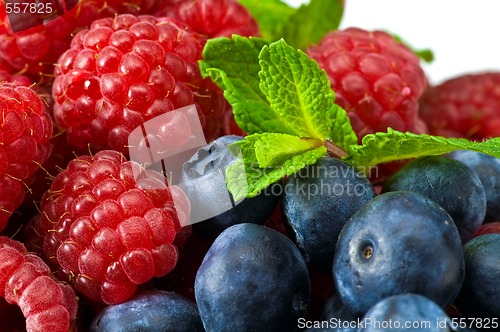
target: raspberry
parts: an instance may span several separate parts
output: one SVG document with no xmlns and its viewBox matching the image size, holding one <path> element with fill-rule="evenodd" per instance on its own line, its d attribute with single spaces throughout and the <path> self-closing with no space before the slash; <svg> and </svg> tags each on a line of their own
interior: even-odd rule
<svg viewBox="0 0 500 332">
<path fill-rule="evenodd" d="M 129 133 L 148 120 L 175 109 L 196 103 L 199 109 L 200 119 L 210 141 L 218 128 L 204 123 L 218 120 L 226 110 L 227 105 L 221 91 L 210 81 L 202 79 L 196 62 L 201 59 L 202 39 L 185 26 L 168 18 L 158 18 L 151 16 L 134 16 L 126 14 L 94 21 L 89 29 L 80 31 L 74 38 L 70 48 L 60 57 L 52 92 L 55 100 L 54 117 L 58 125 L 66 131 L 69 145 L 84 149 L 88 145 L 97 150 L 112 149 L 127 154 Z"/>
<path fill-rule="evenodd" d="M 43 101 L 31 88 L 8 83 L 0 83 L 0 110 L 1 114 L 0 139 L 0 231 L 6 227 L 9 218 L 13 211 L 19 207 L 23 201 L 26 188 L 33 178 L 35 173 L 50 155 L 51 151 L 49 140 L 52 134 L 53 124 Z"/>
<path fill-rule="evenodd" d="M 32 28 L 14 32 L 9 22 L 7 16 L 4 2 L 0 1 L 0 57 L 4 58 L 17 70 L 24 70 L 43 81 L 48 77 L 52 77 L 54 65 L 60 55 L 69 47 L 72 35 L 80 29 L 87 27 L 91 22 L 99 18 L 112 17 L 120 13 L 138 14 L 151 8 L 154 0 L 80 0 L 77 5 L 65 14 L 47 21 L 42 21 L 45 15 L 31 15 L 26 18 L 40 20 L 39 25 L 31 24 Z M 57 8 L 57 1 L 51 5 L 53 9 Z M 16 15 L 11 15 L 11 19 L 16 19 Z M 43 3 L 50 3 L 48 0 Z"/>
<path fill-rule="evenodd" d="M 381 31 L 368 31 L 357 28 L 350 28 L 343 30 L 329 32 L 319 44 L 308 48 L 307 53 L 310 57 L 318 62 L 319 66 L 325 70 L 336 94 L 336 103 L 347 111 L 354 129 L 360 139 L 367 134 L 385 130 L 389 127 L 401 131 L 411 131 L 419 134 L 426 130 L 423 122 L 418 116 L 418 99 L 422 94 L 426 85 L 426 77 L 419 63 L 418 57 L 404 45 L 398 42 L 390 35 Z"/>
<path fill-rule="evenodd" d="M 430 133 L 448 137 L 464 137 L 474 140 L 479 140 L 500 136 L 500 118 L 498 111 L 500 107 L 500 72 L 483 72 L 481 73 L 467 74 L 450 79 L 436 86 L 427 89 L 420 100 L 420 117 L 427 123 Z"/>
<path fill-rule="evenodd" d="M 68 285 L 58 282 L 51 277 L 51 271 L 41 258 L 35 255 L 28 253 L 23 244 L 4 236 L 0 236 L 0 294 L 8 303 L 18 305 L 26 319 L 26 331 L 31 332 L 39 331 L 64 332 L 69 331 L 72 323 L 76 317 L 78 306 L 74 292 Z"/>
<path fill-rule="evenodd" d="M 135 293 L 138 285 L 146 283 L 152 278 L 165 275 L 174 268 L 178 256 L 177 249 L 173 244 L 174 239 L 188 216 L 188 208 L 175 206 L 172 195 L 183 195 L 176 187 L 167 187 L 165 178 L 159 173 L 149 170 L 141 170 L 140 165 L 126 160 L 123 154 L 110 150 L 103 150 L 92 156 L 87 155 L 78 157 L 69 162 L 68 166 L 55 177 L 50 188 L 44 195 L 41 202 L 41 219 L 34 223 L 38 234 L 45 237 L 43 247 L 45 254 L 59 270 L 62 280 L 66 280 L 73 285 L 74 289 L 89 300 L 113 304 L 125 301 Z"/>
<path fill-rule="evenodd" d="M 19 73 L 16 73 L 14 69 L 4 60 L 3 61 L 0 57 L 0 82 L 6 82 L 13 83 L 17 85 L 29 87 L 33 84 L 32 80 L 27 76 Z"/>
<path fill-rule="evenodd" d="M 166 16 L 175 18 L 187 24 L 193 30 L 207 38 L 226 37 L 230 37 L 234 34 L 245 36 L 260 36 L 258 24 L 245 7 L 235 0 L 190 0 L 186 1 L 182 0 L 168 0 L 166 1 L 157 1 L 156 5 L 152 11 L 155 16 Z"/>
</svg>

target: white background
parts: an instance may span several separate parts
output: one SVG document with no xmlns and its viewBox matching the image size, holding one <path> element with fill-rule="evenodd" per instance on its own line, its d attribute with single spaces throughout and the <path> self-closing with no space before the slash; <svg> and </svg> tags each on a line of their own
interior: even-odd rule
<svg viewBox="0 0 500 332">
<path fill-rule="evenodd" d="M 390 31 L 400 36 L 416 48 L 429 48 L 433 50 L 435 58 L 434 63 L 422 65 L 431 83 L 437 84 L 445 80 L 463 74 L 491 70 L 500 71 L 500 1 L 494 0 L 478 0 L 474 1 L 458 0 L 346 0 L 346 4 L 344 14 L 340 28 L 355 26 L 370 30 L 381 29 Z M 284 0 L 295 7 L 309 0 Z"/>
</svg>

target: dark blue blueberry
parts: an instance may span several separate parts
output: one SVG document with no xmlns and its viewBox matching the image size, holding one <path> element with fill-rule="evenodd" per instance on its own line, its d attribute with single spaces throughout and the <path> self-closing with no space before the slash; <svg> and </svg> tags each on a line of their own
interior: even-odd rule
<svg viewBox="0 0 500 332">
<path fill-rule="evenodd" d="M 307 314 L 310 298 L 310 280 L 306 264 L 296 246 L 285 235 L 263 226 L 248 223 L 230 226 L 218 236 L 208 251 L 197 273 L 195 281 L 195 296 L 204 326 L 207 331 L 229 332 L 262 331 L 297 331 L 299 319 Z"/>
<path fill-rule="evenodd" d="M 341 301 L 337 293 L 334 293 L 329 299 L 325 305 L 319 321 L 309 323 L 313 326 L 305 331 L 309 332 L 358 332 L 359 322 L 361 317 L 350 312 Z M 316 327 L 313 325 L 319 325 Z"/>
<path fill-rule="evenodd" d="M 195 222 L 194 227 L 201 233 L 212 239 L 219 235 L 222 231 L 230 226 L 241 223 L 248 223 L 263 224 L 273 212 L 278 202 L 282 191 L 280 183 L 274 183 L 255 197 L 243 200 L 235 203 L 232 196 L 228 191 L 224 179 L 226 168 L 236 160 L 236 156 L 228 149 L 227 145 L 235 143 L 244 138 L 239 136 L 230 135 L 221 137 L 198 150 L 183 166 L 180 186 L 189 198 L 191 205 L 191 219 Z"/>
<path fill-rule="evenodd" d="M 456 160 L 440 156 L 429 156 L 416 159 L 404 167 L 391 177 L 383 186 L 383 191 L 413 191 L 428 197 L 440 205 L 450 214 L 458 228 L 462 242 L 465 243 L 478 229 L 483 222 L 486 211 L 486 195 L 480 180 L 474 172 L 464 164 Z"/>
<path fill-rule="evenodd" d="M 465 277 L 463 286 L 456 303 L 458 308 L 461 313 L 468 317 L 473 317 L 496 318 L 500 320 L 500 234 L 485 234 L 474 238 L 464 245 L 465 267 Z"/>
<path fill-rule="evenodd" d="M 126 302 L 104 308 L 94 319 L 91 326 L 91 332 L 137 332 L 141 331 L 156 332 L 191 332 L 204 331 L 197 307 L 194 302 L 175 293 L 158 290 L 153 290 L 138 294 Z"/>
<path fill-rule="evenodd" d="M 416 294 L 400 294 L 383 299 L 372 307 L 364 316 L 359 331 L 364 332 L 412 331 L 419 332 L 423 331 L 432 332 L 449 332 L 454 331 L 451 324 L 451 320 L 441 307 L 431 300 L 423 296 Z"/>
<path fill-rule="evenodd" d="M 464 163 L 472 169 L 479 178 L 484 188 L 486 196 L 487 206 L 484 222 L 500 221 L 500 159 L 495 157 L 474 151 L 464 150 L 459 150 L 450 154 L 449 157 Z"/>
<path fill-rule="evenodd" d="M 337 238 L 342 228 L 347 221 L 358 209 L 369 201 L 375 196 L 375 192 L 368 179 L 353 167 L 336 158 L 325 157 L 320 159 L 314 164 L 302 169 L 288 178 L 284 184 L 284 193 L 282 197 L 282 208 L 289 233 L 303 253 L 305 260 L 321 271 L 331 271 Z"/>
<path fill-rule="evenodd" d="M 355 314 L 363 314 L 377 302 L 388 296 L 411 292 L 427 296 L 443 308 L 447 308 L 456 297 L 462 284 L 464 273 L 464 261 L 462 247 L 458 231 L 452 219 L 446 211 L 436 203 L 428 198 L 414 192 L 388 192 L 377 196 L 355 213 L 346 224 L 339 235 L 333 266 L 334 282 L 340 297 L 348 309 Z"/>
</svg>

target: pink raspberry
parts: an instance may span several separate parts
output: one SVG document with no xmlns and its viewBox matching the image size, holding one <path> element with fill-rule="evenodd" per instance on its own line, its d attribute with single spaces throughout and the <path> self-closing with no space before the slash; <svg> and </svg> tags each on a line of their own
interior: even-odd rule
<svg viewBox="0 0 500 332">
<path fill-rule="evenodd" d="M 422 120 L 418 116 L 418 100 L 422 94 L 426 85 L 426 77 L 419 63 L 418 57 L 406 46 L 398 42 L 390 35 L 381 31 L 368 31 L 357 28 L 350 28 L 343 30 L 329 32 L 320 43 L 307 49 L 307 54 L 313 59 L 326 71 L 336 96 L 336 103 L 347 111 L 354 129 L 360 139 L 367 134 L 385 130 L 389 127 L 401 131 L 411 131 L 417 133 L 425 132 L 426 128 Z"/>
<path fill-rule="evenodd" d="M 175 206 L 172 195 L 184 195 L 177 187 L 167 187 L 165 178 L 158 172 L 142 169 L 137 163 L 127 161 L 122 153 L 110 150 L 103 150 L 92 156 L 81 156 L 69 162 L 68 166 L 55 177 L 50 188 L 42 197 L 40 220 L 34 223 L 38 234 L 44 237 L 44 253 L 59 270 L 62 280 L 67 280 L 79 294 L 90 300 L 112 304 L 123 302 L 133 296 L 138 286 L 147 282 L 154 277 L 164 276 L 174 268 L 178 257 L 177 248 L 173 245 L 173 241 L 188 217 L 188 207 Z"/>
<path fill-rule="evenodd" d="M 166 0 L 157 2 L 151 13 L 156 16 L 166 16 L 175 18 L 187 24 L 191 29 L 207 38 L 226 37 L 230 37 L 234 34 L 245 36 L 260 36 L 260 31 L 256 21 L 245 7 L 236 0 Z"/>
<path fill-rule="evenodd" d="M 228 107 L 221 91 L 212 81 L 202 79 L 196 62 L 201 59 L 202 39 L 185 26 L 170 19 L 147 16 L 119 15 L 114 18 L 107 18 L 94 21 L 89 29 L 81 31 L 74 36 L 71 47 L 60 57 L 52 92 L 55 101 L 54 118 L 58 125 L 66 131 L 69 145 L 84 149 L 88 145 L 97 150 L 112 149 L 128 154 L 128 136 L 136 128 L 148 120 L 180 107 L 196 104 L 208 140 L 213 139 L 221 129 L 215 124 Z"/>
<path fill-rule="evenodd" d="M 0 110 L 2 121 L 0 128 L 0 231 L 5 228 L 10 216 L 21 204 L 25 196 L 25 192 L 33 178 L 35 173 L 51 154 L 51 147 L 49 140 L 52 134 L 53 124 L 42 99 L 31 88 L 8 83 L 0 83 Z"/>
<path fill-rule="evenodd" d="M 76 317 L 78 306 L 75 294 L 71 287 L 53 279 L 49 268 L 41 258 L 28 252 L 22 243 L 0 235 L 0 294 L 8 303 L 18 305 L 26 319 L 26 331 L 31 332 L 39 331 L 64 332 L 69 331 Z"/>
<path fill-rule="evenodd" d="M 480 73 L 468 74 L 449 79 L 438 85 L 427 89 L 420 100 L 420 116 L 426 123 L 431 134 L 449 137 L 464 137 L 475 140 L 500 136 L 500 118 L 499 114 L 500 104 L 500 72 L 484 72 Z"/>
</svg>

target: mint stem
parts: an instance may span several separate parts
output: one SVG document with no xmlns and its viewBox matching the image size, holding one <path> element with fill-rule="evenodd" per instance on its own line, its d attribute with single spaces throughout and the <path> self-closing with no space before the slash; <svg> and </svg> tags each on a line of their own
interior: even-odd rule
<svg viewBox="0 0 500 332">
<path fill-rule="evenodd" d="M 348 156 L 348 153 L 334 143 L 326 139 L 324 144 L 327 149 L 328 155 L 335 158 L 342 158 Z"/>
</svg>

